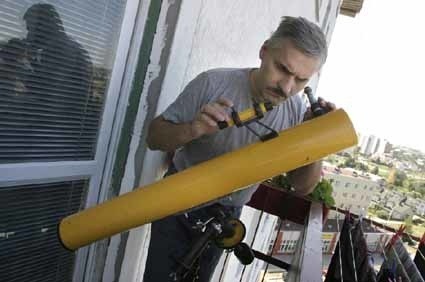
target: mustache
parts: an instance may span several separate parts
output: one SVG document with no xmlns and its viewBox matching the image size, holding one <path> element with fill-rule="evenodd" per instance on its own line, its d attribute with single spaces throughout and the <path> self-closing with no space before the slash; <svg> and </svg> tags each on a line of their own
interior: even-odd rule
<svg viewBox="0 0 425 282">
<path fill-rule="evenodd" d="M 287 93 L 286 93 L 279 87 L 267 87 L 267 89 L 277 94 L 282 97 L 286 98 L 288 97 Z"/>
</svg>

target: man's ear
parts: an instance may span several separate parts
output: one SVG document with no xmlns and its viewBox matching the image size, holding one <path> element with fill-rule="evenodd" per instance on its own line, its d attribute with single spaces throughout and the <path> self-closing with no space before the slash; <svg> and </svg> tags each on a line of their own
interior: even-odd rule
<svg viewBox="0 0 425 282">
<path fill-rule="evenodd" d="M 263 59 L 268 48 L 268 40 L 266 40 L 263 44 L 260 49 L 259 56 L 259 58 L 262 60 Z"/>
</svg>

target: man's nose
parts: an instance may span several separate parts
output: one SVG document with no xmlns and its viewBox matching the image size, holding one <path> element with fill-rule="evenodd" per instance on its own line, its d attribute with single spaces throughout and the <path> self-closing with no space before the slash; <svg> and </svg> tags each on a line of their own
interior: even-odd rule
<svg viewBox="0 0 425 282">
<path fill-rule="evenodd" d="M 287 96 L 291 96 L 295 88 L 295 78 L 292 76 L 285 76 L 280 80 L 279 85 L 282 90 Z"/>
</svg>

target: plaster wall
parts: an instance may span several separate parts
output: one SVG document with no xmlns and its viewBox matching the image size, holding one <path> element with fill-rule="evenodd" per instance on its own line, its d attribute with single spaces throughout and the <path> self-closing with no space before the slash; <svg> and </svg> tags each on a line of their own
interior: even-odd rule
<svg viewBox="0 0 425 282">
<path fill-rule="evenodd" d="M 262 44 L 271 34 L 278 24 L 282 16 L 288 15 L 305 17 L 318 24 L 325 32 L 329 42 L 339 9 L 339 0 L 271 0 L 267 1 L 247 0 L 220 1 L 215 0 L 183 0 L 180 5 L 180 9 L 171 47 L 167 62 L 155 66 L 155 60 L 151 66 L 165 71 L 164 79 L 158 91 L 149 91 L 153 82 L 152 76 L 145 81 L 146 99 L 156 97 L 155 107 L 150 107 L 142 98 L 136 122 L 137 126 L 131 145 L 133 149 L 129 157 L 129 171 L 126 176 L 130 175 L 130 183 L 137 174 L 134 173 L 136 148 L 146 148 L 144 131 L 140 131 L 141 125 L 145 128 L 149 120 L 145 117 L 160 114 L 178 95 L 187 83 L 201 72 L 211 68 L 222 67 L 255 67 L 259 65 L 258 52 Z M 142 281 L 143 264 L 146 254 L 146 249 L 149 236 L 146 227 L 131 232 L 126 247 L 126 253 L 124 259 L 124 269 L 121 273 L 119 281 Z M 158 179 L 163 171 L 164 154 L 146 149 L 144 155 L 139 180 L 133 181 L 142 184 L 148 184 Z M 164 42 L 162 28 L 166 29 L 169 22 L 160 20 L 157 30 L 158 32 L 156 40 L 160 49 Z M 318 76 L 312 79 L 310 84 L 314 90 L 318 81 Z M 164 2 L 163 6 L 171 6 L 175 1 L 169 0 Z M 152 53 L 153 59 L 159 51 L 153 49 Z"/>
</svg>

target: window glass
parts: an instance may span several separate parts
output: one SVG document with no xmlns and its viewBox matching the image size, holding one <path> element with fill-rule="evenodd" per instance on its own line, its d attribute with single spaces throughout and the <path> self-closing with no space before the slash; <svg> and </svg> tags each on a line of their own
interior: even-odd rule
<svg viewBox="0 0 425 282">
<path fill-rule="evenodd" d="M 46 1 L 2 0 L 0 6 L 0 163 L 88 160 L 94 159 L 98 134 L 107 90 L 126 1 L 122 0 L 106 0 Z"/>
</svg>

